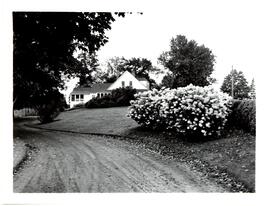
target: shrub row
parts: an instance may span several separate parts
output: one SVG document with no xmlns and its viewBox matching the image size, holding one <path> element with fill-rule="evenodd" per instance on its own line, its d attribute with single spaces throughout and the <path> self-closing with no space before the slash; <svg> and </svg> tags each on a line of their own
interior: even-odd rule
<svg viewBox="0 0 270 206">
<path fill-rule="evenodd" d="M 256 132 L 256 105 L 255 100 L 233 100 L 232 105 L 232 111 L 229 116 L 227 126 L 230 127 L 234 127 L 240 129 L 242 129 L 253 134 L 257 133 Z"/>
<path fill-rule="evenodd" d="M 227 117 L 230 111 L 231 99 L 228 95 L 221 92 L 216 91 L 211 87 L 201 87 L 191 85 L 175 89 L 168 89 L 154 90 L 141 93 L 135 95 L 135 100 L 131 101 L 131 105 L 129 108 L 129 112 L 128 116 L 136 121 L 141 125 L 153 129 L 173 130 L 187 137 L 196 137 L 219 135 L 221 130 L 223 129 L 227 120 Z"/>
<path fill-rule="evenodd" d="M 67 105 L 65 100 L 63 94 L 57 91 L 53 91 L 51 92 L 45 96 L 40 97 L 40 102 L 43 102 L 35 106 L 35 108 L 37 111 L 38 116 L 38 120 L 42 123 L 46 123 L 51 122 L 62 112 L 67 108 Z"/>
<path fill-rule="evenodd" d="M 128 87 L 124 88 L 120 88 L 113 90 L 112 90 L 111 94 L 101 97 L 94 98 L 88 101 L 85 105 L 86 108 L 101 108 L 110 107 L 125 106 L 129 106 L 132 99 L 133 101 L 135 97 L 134 96 L 137 91 L 135 89 Z"/>
</svg>

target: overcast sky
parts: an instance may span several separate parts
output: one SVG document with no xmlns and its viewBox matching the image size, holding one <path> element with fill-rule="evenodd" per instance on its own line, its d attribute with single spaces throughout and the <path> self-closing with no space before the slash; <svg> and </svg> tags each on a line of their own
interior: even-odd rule
<svg viewBox="0 0 270 206">
<path fill-rule="evenodd" d="M 256 43 L 256 39 L 260 37 L 260 30 L 256 27 L 260 26 L 259 18 L 258 14 L 254 15 L 254 11 L 258 5 L 239 1 L 232 2 L 208 1 L 201 1 L 201 3 L 182 3 L 174 6 L 166 7 L 163 11 L 147 10 L 142 15 L 135 13 L 128 15 L 124 18 L 117 18 L 112 25 L 112 29 L 106 33 L 109 38 L 109 42 L 97 52 L 101 63 L 114 56 L 123 56 L 127 58 L 136 57 L 148 58 L 155 65 L 157 65 L 157 59 L 162 52 L 169 49 L 170 40 L 177 35 L 184 35 L 190 40 L 195 40 L 199 45 L 203 44 L 210 49 L 216 57 L 216 61 L 213 75 L 218 81 L 218 86 L 222 83 L 224 78 L 230 71 L 233 65 L 235 69 L 243 71 L 249 83 L 254 78 L 257 64 L 253 57 L 255 52 L 254 47 Z"/>
</svg>

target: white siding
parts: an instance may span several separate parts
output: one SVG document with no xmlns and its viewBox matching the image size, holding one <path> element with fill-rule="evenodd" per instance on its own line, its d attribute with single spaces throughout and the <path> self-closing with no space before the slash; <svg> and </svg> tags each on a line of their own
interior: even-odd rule
<svg viewBox="0 0 270 206">
<path fill-rule="evenodd" d="M 122 82 L 126 83 L 125 84 L 125 88 L 126 87 L 130 85 L 130 81 L 132 81 L 132 87 L 136 89 L 143 89 L 147 90 L 148 88 L 144 86 L 141 82 L 136 79 L 132 74 L 127 71 L 126 71 L 108 88 L 108 90 L 112 90 L 122 87 Z"/>
<path fill-rule="evenodd" d="M 71 94 L 70 97 L 70 108 L 74 107 L 75 105 L 88 102 L 89 100 L 93 98 L 93 95 L 91 94 L 83 94 L 84 96 L 83 102 L 82 100 L 76 101 L 76 97 L 74 102 L 73 100 L 72 102 L 71 95 L 76 95 L 76 93 L 73 94 Z M 78 93 L 77 93 L 77 94 L 81 95 Z"/>
<path fill-rule="evenodd" d="M 74 108 L 73 107 L 78 104 L 84 103 L 84 104 L 90 100 L 95 97 L 97 97 L 98 93 L 97 93 L 84 94 L 84 98 L 82 102 L 82 100 L 78 101 L 77 102 L 75 97 L 75 101 L 72 101 L 71 96 L 71 95 L 75 95 L 80 93 L 72 93 L 74 94 L 70 94 L 70 108 Z M 109 92 L 100 92 L 99 93 L 103 93 L 103 96 L 105 93 L 108 94 Z"/>
<path fill-rule="evenodd" d="M 124 82 L 124 85 L 125 87 L 130 86 L 130 82 L 132 82 L 132 88 L 138 89 L 141 90 L 148 90 L 149 88 L 149 82 L 144 80 L 140 81 L 133 76 L 130 72 L 126 71 L 110 86 L 109 87 L 107 92 L 106 91 L 100 92 L 99 93 L 110 93 L 108 91 L 110 91 L 122 87 L 122 82 Z M 70 102 L 69 100 L 70 106 L 71 108 L 78 104 L 86 103 L 87 102 L 98 95 L 98 93 L 95 93 L 84 94 L 84 96 L 83 101 L 80 97 L 78 102 L 77 100 L 76 102 L 76 96 L 75 97 L 75 101 L 72 101 L 72 95 L 81 95 L 83 93 L 79 93 L 79 91 L 75 92 L 70 94 Z"/>
<path fill-rule="evenodd" d="M 149 89 L 149 82 L 146 80 L 140 80 L 140 83 L 143 85 L 148 89 Z"/>
</svg>

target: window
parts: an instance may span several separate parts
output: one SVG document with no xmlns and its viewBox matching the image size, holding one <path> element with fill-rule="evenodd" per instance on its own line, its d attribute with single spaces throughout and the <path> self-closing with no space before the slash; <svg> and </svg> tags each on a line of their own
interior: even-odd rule
<svg viewBox="0 0 270 206">
<path fill-rule="evenodd" d="M 84 95 L 82 94 L 80 94 L 80 100 L 83 101 L 84 99 Z"/>
<path fill-rule="evenodd" d="M 79 94 L 76 94 L 76 101 L 79 101 Z"/>
<path fill-rule="evenodd" d="M 98 99 L 100 97 L 100 93 L 98 93 L 97 95 Z"/>
<path fill-rule="evenodd" d="M 129 84 L 130 87 L 132 87 L 132 81 L 130 81 Z"/>
<path fill-rule="evenodd" d="M 103 97 L 103 93 L 101 93 L 101 97 Z"/>
<path fill-rule="evenodd" d="M 126 82 L 122 81 L 122 87 L 125 87 L 125 83 Z"/>
<path fill-rule="evenodd" d="M 71 97 L 71 101 L 75 101 L 75 96 L 74 93 Z"/>
</svg>

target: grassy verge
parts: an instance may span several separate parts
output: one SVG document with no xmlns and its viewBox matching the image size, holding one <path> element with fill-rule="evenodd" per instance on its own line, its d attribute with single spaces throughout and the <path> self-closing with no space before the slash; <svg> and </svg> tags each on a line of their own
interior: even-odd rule
<svg viewBox="0 0 270 206">
<path fill-rule="evenodd" d="M 143 144 L 147 148 L 154 150 L 164 155 L 170 156 L 179 160 L 187 162 L 195 169 L 202 171 L 207 176 L 222 184 L 233 192 L 255 192 L 255 137 L 249 134 L 239 130 L 230 130 L 225 132 L 222 138 L 205 142 L 188 142 L 174 135 L 165 132 L 161 133 L 152 131 L 152 132 L 138 128 L 136 128 L 130 131 L 129 137 Z"/>
<path fill-rule="evenodd" d="M 126 140 L 136 142 L 150 149 L 188 163 L 194 168 L 204 172 L 209 177 L 229 188 L 233 191 L 255 192 L 255 136 L 249 134 L 239 130 L 229 130 L 225 132 L 222 138 L 205 142 L 188 142 L 175 135 L 164 132 L 153 131 L 145 130 L 138 126 L 136 122 L 126 117 L 127 107 L 119 107 L 117 108 L 95 109 L 81 109 L 65 112 L 60 115 L 56 121 L 48 124 L 40 125 L 36 122 L 34 124 L 44 128 L 86 133 L 98 133 L 118 135 L 124 136 Z"/>
</svg>

